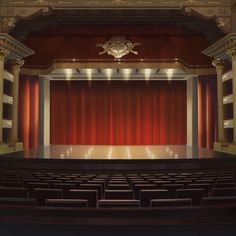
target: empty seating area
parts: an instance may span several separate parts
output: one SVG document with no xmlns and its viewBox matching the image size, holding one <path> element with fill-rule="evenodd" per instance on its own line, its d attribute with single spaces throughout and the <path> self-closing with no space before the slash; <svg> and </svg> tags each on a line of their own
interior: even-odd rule
<svg viewBox="0 0 236 236">
<path fill-rule="evenodd" d="M 199 206 L 205 207 L 215 205 L 229 205 L 236 204 L 236 172 L 199 171 L 187 172 L 174 172 L 162 173 L 158 172 L 146 173 L 86 173 L 75 173 L 32 171 L 3 171 L 0 172 L 0 205 L 23 206 L 48 207 L 99 208 L 145 208 L 164 207 Z"/>
</svg>

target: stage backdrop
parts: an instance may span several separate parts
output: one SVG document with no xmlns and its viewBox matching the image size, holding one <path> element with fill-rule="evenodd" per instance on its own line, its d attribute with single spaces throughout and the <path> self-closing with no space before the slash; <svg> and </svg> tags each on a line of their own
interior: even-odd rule
<svg viewBox="0 0 236 236">
<path fill-rule="evenodd" d="M 166 81 L 153 81 L 148 83 L 145 81 L 113 81 L 109 83 L 108 81 L 94 81 L 89 84 L 87 81 L 51 81 L 51 144 L 108 145 L 155 145 L 157 144 L 186 145 L 186 81 L 180 81 L 170 82 Z"/>
</svg>

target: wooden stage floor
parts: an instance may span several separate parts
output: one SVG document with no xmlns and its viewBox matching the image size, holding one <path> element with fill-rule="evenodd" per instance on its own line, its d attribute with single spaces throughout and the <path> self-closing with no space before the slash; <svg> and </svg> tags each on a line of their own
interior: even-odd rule
<svg viewBox="0 0 236 236">
<path fill-rule="evenodd" d="M 23 157 L 28 158 L 60 159 L 68 159 L 91 160 L 149 160 L 172 159 L 184 159 L 209 158 L 213 158 L 217 155 L 211 150 L 200 148 L 192 148 L 187 146 L 169 145 L 142 146 L 137 145 L 135 146 L 125 146 L 127 145 L 120 146 L 98 145 L 53 145 L 49 146 L 41 147 L 36 150 L 31 150 L 27 152 L 23 153 Z"/>
</svg>

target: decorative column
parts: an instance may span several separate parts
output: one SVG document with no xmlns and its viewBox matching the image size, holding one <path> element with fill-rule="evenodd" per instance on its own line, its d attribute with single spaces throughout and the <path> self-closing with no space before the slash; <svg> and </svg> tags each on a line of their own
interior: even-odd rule
<svg viewBox="0 0 236 236">
<path fill-rule="evenodd" d="M 39 137 L 40 145 L 43 146 L 49 146 L 50 144 L 50 80 L 48 77 L 44 76 L 40 76 L 39 83 L 39 99 L 40 97 L 39 105 L 40 103 L 39 112 L 39 118 L 40 116 L 39 123 Z"/>
<path fill-rule="evenodd" d="M 218 117 L 218 143 L 224 143 L 225 139 L 224 127 L 223 104 L 223 84 L 222 79 L 224 64 L 224 62 L 220 60 L 215 60 L 214 59 L 213 64 L 216 68 L 217 76 L 217 99 Z"/>
<path fill-rule="evenodd" d="M 18 140 L 18 108 L 19 90 L 19 76 L 20 68 L 24 63 L 24 61 L 22 60 L 14 60 L 16 61 L 11 61 L 11 71 L 14 77 L 14 82 L 12 86 L 13 105 L 12 106 L 12 128 L 10 131 L 10 138 L 9 142 L 12 143 L 16 143 Z"/>
<path fill-rule="evenodd" d="M 231 49 L 233 50 L 228 51 L 229 56 L 231 57 L 232 63 L 232 72 L 233 76 L 232 80 L 233 88 L 233 110 L 234 126 L 234 133 L 233 142 L 236 143 L 236 49 Z"/>
<path fill-rule="evenodd" d="M 4 142 L 3 141 L 2 132 L 3 134 L 2 128 L 3 112 L 3 95 L 4 77 L 3 79 L 4 68 L 5 58 L 9 53 L 8 51 L 4 49 L 0 49 L 0 143 Z"/>
<path fill-rule="evenodd" d="M 193 147 L 198 147 L 198 88 L 198 78 L 197 76 L 193 76 L 187 79 L 187 146 Z"/>
</svg>

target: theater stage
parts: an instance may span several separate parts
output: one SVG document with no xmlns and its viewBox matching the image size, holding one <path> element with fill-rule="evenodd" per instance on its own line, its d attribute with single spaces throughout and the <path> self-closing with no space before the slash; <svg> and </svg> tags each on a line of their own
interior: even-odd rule
<svg viewBox="0 0 236 236">
<path fill-rule="evenodd" d="M 150 160 L 173 159 L 185 159 L 208 158 L 213 158 L 217 155 L 211 150 L 203 148 L 194 148 L 186 146 L 180 145 L 119 145 L 58 145 L 49 145 L 51 146 L 40 147 L 40 148 L 31 150 L 27 152 L 23 153 L 23 157 L 28 158 L 60 159 L 67 159 L 90 160 Z"/>
<path fill-rule="evenodd" d="M 187 147 L 187 146 L 135 146 L 103 146 L 95 145 L 91 146 L 75 145 L 52 145 L 25 152 L 19 152 L 0 156 L 0 169 L 31 169 L 48 170 L 55 171 L 59 170 L 72 171 L 103 171 L 121 172 L 140 171 L 157 171 L 178 170 L 205 169 L 234 168 L 236 165 L 236 157 L 231 155 L 215 152 L 211 150 Z"/>
</svg>

